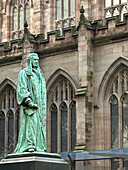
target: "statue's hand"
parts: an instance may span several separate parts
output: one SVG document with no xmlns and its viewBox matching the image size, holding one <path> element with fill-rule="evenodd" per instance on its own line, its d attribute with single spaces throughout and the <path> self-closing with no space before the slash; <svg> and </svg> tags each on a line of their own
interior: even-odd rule
<svg viewBox="0 0 128 170">
<path fill-rule="evenodd" d="M 31 102 L 27 105 L 29 105 L 29 107 L 33 108 L 38 109 L 37 104 L 35 104 L 32 102 Z"/>
</svg>

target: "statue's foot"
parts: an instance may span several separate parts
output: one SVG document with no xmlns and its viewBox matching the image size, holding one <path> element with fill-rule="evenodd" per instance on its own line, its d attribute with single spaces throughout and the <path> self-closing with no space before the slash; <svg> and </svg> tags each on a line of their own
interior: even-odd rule
<svg viewBox="0 0 128 170">
<path fill-rule="evenodd" d="M 34 148 L 30 148 L 29 150 L 28 148 L 28 152 L 34 152 L 36 150 Z"/>
</svg>

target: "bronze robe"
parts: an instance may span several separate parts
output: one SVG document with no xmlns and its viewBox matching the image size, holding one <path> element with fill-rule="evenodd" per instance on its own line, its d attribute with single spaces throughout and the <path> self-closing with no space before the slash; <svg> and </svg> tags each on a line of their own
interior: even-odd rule
<svg viewBox="0 0 128 170">
<path fill-rule="evenodd" d="M 21 104 L 21 112 L 20 127 L 20 131 L 18 141 L 18 143 L 16 147 L 15 152 L 24 152 L 31 148 L 32 148 L 36 151 L 41 152 L 43 152 L 47 150 L 46 139 L 46 87 L 45 80 L 43 74 L 40 69 L 37 70 L 31 69 L 27 67 L 19 73 L 17 88 L 17 101 L 20 106 Z M 29 99 L 30 100 L 35 104 L 37 104 L 38 109 L 28 107 L 26 103 Z"/>
</svg>

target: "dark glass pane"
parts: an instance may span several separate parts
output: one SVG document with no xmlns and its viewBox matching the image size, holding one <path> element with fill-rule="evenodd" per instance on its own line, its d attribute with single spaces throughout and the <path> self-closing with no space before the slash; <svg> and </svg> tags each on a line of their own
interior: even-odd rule
<svg viewBox="0 0 128 170">
<path fill-rule="evenodd" d="M 128 170 L 128 160 L 124 160 L 123 163 L 123 170 Z"/>
<path fill-rule="evenodd" d="M 12 93 L 13 97 L 12 98 L 12 108 L 16 107 L 15 106 L 15 97 L 14 99 L 15 93 L 13 89 Z"/>
<path fill-rule="evenodd" d="M 6 94 L 4 97 L 4 109 L 6 109 Z"/>
<path fill-rule="evenodd" d="M 61 89 L 61 101 L 63 101 L 63 89 Z"/>
<path fill-rule="evenodd" d="M 67 127 L 68 129 L 67 124 L 67 108 L 66 104 L 64 104 L 61 109 L 61 152 L 63 152 L 67 151 L 67 146 L 68 142 L 67 141 L 67 135 L 68 131 Z"/>
<path fill-rule="evenodd" d="M 53 109 L 52 107 L 51 116 L 51 152 L 53 153 L 57 153 L 57 107 L 54 105 Z"/>
<path fill-rule="evenodd" d="M 10 108 L 10 96 L 8 99 L 8 108 Z"/>
<path fill-rule="evenodd" d="M 14 116 L 12 112 L 10 112 L 8 118 L 8 153 L 12 153 L 13 151 L 13 143 L 14 131 L 14 127 L 13 129 L 14 123 Z"/>
<path fill-rule="evenodd" d="M 65 94 L 66 100 L 68 100 L 68 89 L 66 87 Z"/>
<path fill-rule="evenodd" d="M 122 94 L 125 90 L 125 87 L 124 78 L 122 81 Z"/>
<path fill-rule="evenodd" d="M 16 121 L 17 125 L 17 142 L 18 142 L 19 130 L 19 124 L 20 118 L 19 120 L 20 116 L 18 111 L 17 116 L 17 123 Z"/>
<path fill-rule="evenodd" d="M 74 102 L 74 104 L 71 108 L 71 151 L 73 151 L 76 145 L 76 105 Z"/>
<path fill-rule="evenodd" d="M 8 108 L 10 108 L 10 91 L 9 89 L 8 98 Z"/>
<path fill-rule="evenodd" d="M 71 89 L 71 101 L 74 97 L 74 92 L 72 86 Z"/>
<path fill-rule="evenodd" d="M 5 118 L 4 113 L 0 112 L 0 157 L 3 157 L 4 156 L 5 148 L 4 150 L 5 146 Z"/>
<path fill-rule="evenodd" d="M 12 107 L 13 109 L 15 105 L 15 101 L 13 96 L 12 101 Z"/>
<path fill-rule="evenodd" d="M 123 134 L 123 147 L 128 147 L 128 103 L 127 99 L 128 101 L 128 96 L 126 96 L 124 101 L 122 103 L 123 108 L 122 109 L 122 120 Z"/>
<path fill-rule="evenodd" d="M 113 96 L 112 101 L 110 105 L 111 113 L 111 147 L 114 148 L 119 147 L 119 119 L 118 106 L 118 102 L 116 98 L 116 97 Z"/>
<path fill-rule="evenodd" d="M 117 160 L 112 160 L 111 163 L 111 170 L 118 170 L 119 168 L 119 161 Z"/>
<path fill-rule="evenodd" d="M 115 87 L 116 89 L 115 88 L 117 95 L 118 93 L 118 78 L 115 83 Z"/>
</svg>

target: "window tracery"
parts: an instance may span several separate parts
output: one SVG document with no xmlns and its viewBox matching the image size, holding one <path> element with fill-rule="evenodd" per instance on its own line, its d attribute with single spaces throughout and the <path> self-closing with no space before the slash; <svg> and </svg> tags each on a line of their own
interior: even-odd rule
<svg viewBox="0 0 128 170">
<path fill-rule="evenodd" d="M 12 33 L 12 38 L 14 39 L 18 38 L 22 38 L 22 36 L 21 36 L 23 33 L 23 26 L 25 21 L 27 21 L 28 25 L 30 24 L 30 11 L 29 4 L 29 0 L 19 0 L 21 1 L 15 0 L 13 5 L 12 8 L 13 17 L 12 22 L 13 20 L 12 24 L 13 22 Z"/>
<path fill-rule="evenodd" d="M 19 128 L 19 109 L 16 100 L 16 93 L 14 89 L 10 85 L 6 85 L 6 86 L 2 92 L 0 94 L 1 95 L 0 102 L 0 157 L 2 157 L 9 153 L 12 153 L 14 150 L 16 144 L 18 140 Z"/>
<path fill-rule="evenodd" d="M 76 108 L 75 95 L 75 91 L 73 87 L 70 82 L 66 79 L 65 78 L 61 78 L 54 87 L 54 89 L 52 92 L 51 96 L 51 100 L 49 109 L 51 120 L 50 124 L 51 124 L 51 148 L 51 152 L 58 152 L 73 151 L 75 147 L 76 143 Z"/>
<path fill-rule="evenodd" d="M 124 14 L 128 12 L 127 7 L 127 0 L 105 0 L 105 17 L 108 18 L 114 16 L 120 16 L 121 21 L 125 20 L 124 19 Z"/>
<path fill-rule="evenodd" d="M 62 30 L 60 29 L 64 28 L 71 26 L 74 26 L 75 24 L 75 0 L 56 0 L 56 23 L 55 21 L 56 25 L 56 29 L 58 30 Z"/>
</svg>

